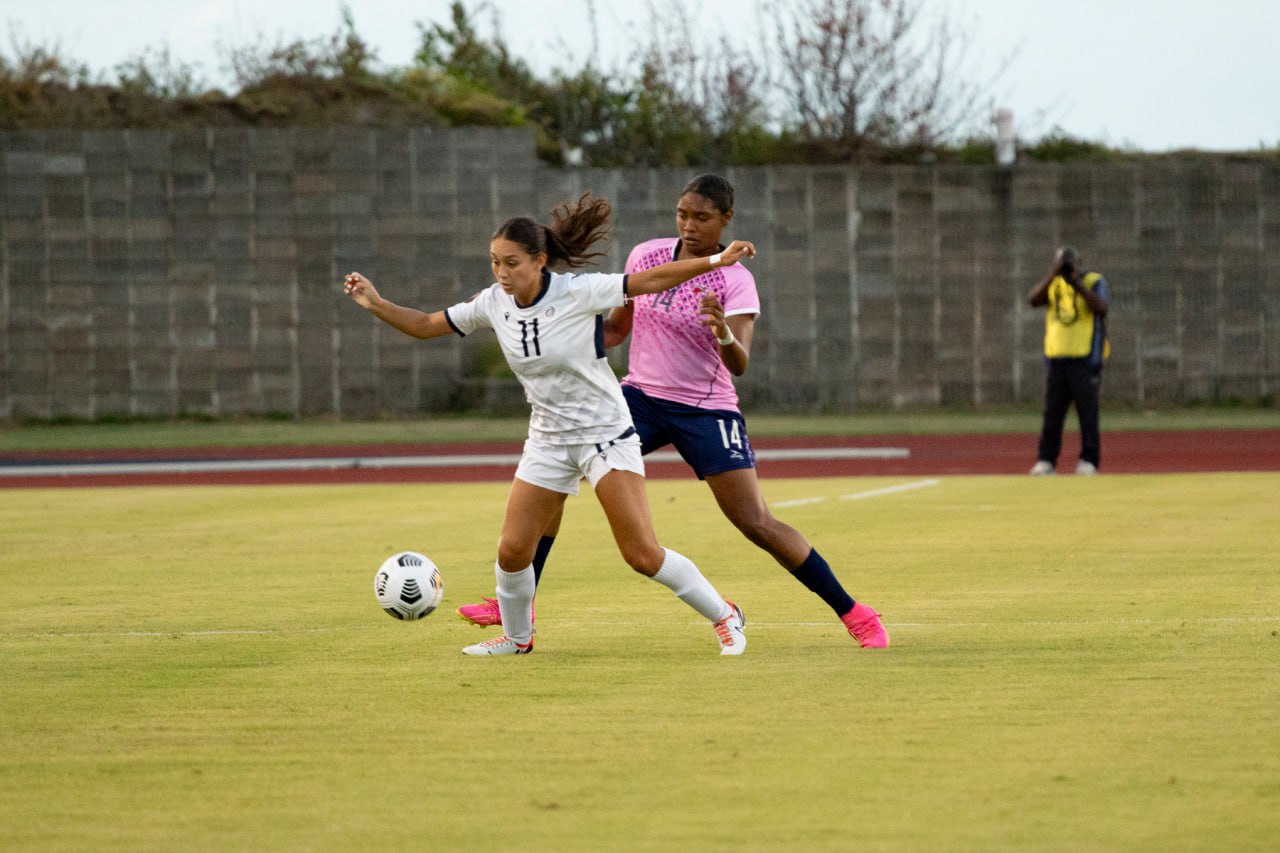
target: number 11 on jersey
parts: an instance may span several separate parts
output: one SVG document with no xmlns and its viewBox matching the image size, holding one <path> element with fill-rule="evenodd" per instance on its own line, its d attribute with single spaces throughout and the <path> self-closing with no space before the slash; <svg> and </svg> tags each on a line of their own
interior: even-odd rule
<svg viewBox="0 0 1280 853">
<path fill-rule="evenodd" d="M 532 343 L 533 355 L 537 356 L 541 356 L 538 322 L 537 317 L 531 321 L 519 320 L 519 324 L 521 328 L 521 341 L 524 356 L 529 357 L 531 353 L 530 350 Z"/>
</svg>

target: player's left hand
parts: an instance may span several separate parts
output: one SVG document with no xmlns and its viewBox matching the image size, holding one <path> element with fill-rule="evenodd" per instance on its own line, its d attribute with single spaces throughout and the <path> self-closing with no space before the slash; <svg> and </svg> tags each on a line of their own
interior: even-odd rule
<svg viewBox="0 0 1280 853">
<path fill-rule="evenodd" d="M 708 291 L 701 296 L 698 307 L 699 317 L 699 322 L 704 326 L 709 328 L 717 337 L 724 338 L 727 334 L 727 326 L 725 319 L 723 306 L 715 293 Z"/>
</svg>

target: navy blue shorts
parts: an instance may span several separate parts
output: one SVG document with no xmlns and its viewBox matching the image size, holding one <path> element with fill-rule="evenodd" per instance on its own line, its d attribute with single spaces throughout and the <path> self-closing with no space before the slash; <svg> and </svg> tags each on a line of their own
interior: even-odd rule
<svg viewBox="0 0 1280 853">
<path fill-rule="evenodd" d="M 631 386 L 623 385 L 622 389 L 641 443 L 642 454 L 647 454 L 668 444 L 672 445 L 700 479 L 726 471 L 755 468 L 755 455 L 749 440 L 744 419 L 739 412 L 723 410 L 708 410 L 651 397 Z"/>
</svg>

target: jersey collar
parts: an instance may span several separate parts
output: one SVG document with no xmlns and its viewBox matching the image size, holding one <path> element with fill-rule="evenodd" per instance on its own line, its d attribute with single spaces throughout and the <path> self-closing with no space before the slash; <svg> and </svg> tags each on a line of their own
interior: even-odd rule
<svg viewBox="0 0 1280 853">
<path fill-rule="evenodd" d="M 675 238 L 675 243 L 673 247 L 671 260 L 673 261 L 678 260 L 680 256 L 680 252 L 683 242 L 679 237 Z M 717 251 L 722 253 L 725 247 L 724 244 L 717 244 Z"/>
<path fill-rule="evenodd" d="M 539 291 L 533 300 L 529 304 L 525 305 L 520 304 L 519 301 L 512 297 L 517 308 L 522 309 L 532 308 L 540 302 L 548 292 L 551 278 L 551 273 L 545 266 L 542 270 L 541 281 L 541 285 Z"/>
</svg>

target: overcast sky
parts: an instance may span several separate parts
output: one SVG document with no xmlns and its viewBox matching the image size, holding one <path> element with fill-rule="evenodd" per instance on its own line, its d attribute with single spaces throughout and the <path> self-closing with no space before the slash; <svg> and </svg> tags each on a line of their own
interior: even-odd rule
<svg viewBox="0 0 1280 853">
<path fill-rule="evenodd" d="M 1018 133 L 1035 138 L 1058 126 L 1075 136 L 1148 151 L 1176 149 L 1241 150 L 1280 146 L 1280 61 L 1273 46 L 1280 29 L 1280 1 L 1264 0 L 922 0 L 927 13 L 946 11 L 972 38 L 969 60 L 976 80 L 989 80 L 1011 56 L 992 93 L 1014 112 Z M 327 0 L 0 0 L 0 18 L 8 25 L 3 52 L 11 56 L 14 33 L 26 42 L 57 46 L 65 56 L 106 72 L 119 62 L 165 44 L 182 61 L 197 63 L 207 81 L 226 85 L 219 45 L 253 44 L 261 35 L 271 42 L 330 35 L 340 27 L 340 2 Z M 499 13 L 502 37 L 540 70 L 581 67 L 581 61 L 556 61 L 557 50 L 589 51 L 592 42 L 587 0 L 488 0 Z M 384 65 L 409 65 L 418 43 L 417 21 L 448 21 L 449 0 L 349 0 L 358 33 L 371 43 Z M 627 34 L 654 25 L 651 10 L 669 12 L 672 0 L 594 0 L 606 68 L 628 54 Z M 747 39 L 758 20 L 752 0 L 703 0 L 681 4 L 712 38 L 737 28 Z M 489 14 L 477 17 L 482 31 L 489 32 Z"/>
</svg>

